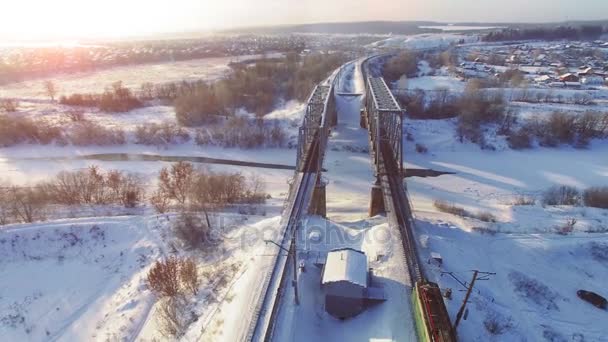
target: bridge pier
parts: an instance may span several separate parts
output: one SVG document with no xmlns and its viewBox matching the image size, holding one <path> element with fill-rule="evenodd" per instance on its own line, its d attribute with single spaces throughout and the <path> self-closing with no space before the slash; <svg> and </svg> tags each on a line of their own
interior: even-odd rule
<svg viewBox="0 0 608 342">
<path fill-rule="evenodd" d="M 318 179 L 315 185 L 314 191 L 313 192 L 313 196 L 309 213 L 312 215 L 317 215 L 325 218 L 327 217 L 326 196 L 326 189 L 327 183 L 320 179 Z"/>
<path fill-rule="evenodd" d="M 365 109 L 361 109 L 360 114 L 360 128 L 366 129 L 368 128 L 367 125 L 366 114 Z"/>
<path fill-rule="evenodd" d="M 371 189 L 371 195 L 369 211 L 369 216 L 372 217 L 385 212 L 385 207 L 382 188 L 378 179 Z"/>
</svg>

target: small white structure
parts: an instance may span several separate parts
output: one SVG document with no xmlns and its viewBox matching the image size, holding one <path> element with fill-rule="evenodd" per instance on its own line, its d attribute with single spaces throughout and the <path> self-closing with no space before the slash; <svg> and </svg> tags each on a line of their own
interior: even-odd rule
<svg viewBox="0 0 608 342">
<path fill-rule="evenodd" d="M 325 293 L 325 310 L 331 315 L 340 319 L 346 319 L 357 315 L 363 311 L 368 307 L 386 300 L 384 292 L 381 288 L 376 288 L 371 286 L 371 276 L 368 272 L 368 262 L 367 257 L 364 252 L 349 248 L 342 248 L 330 251 L 327 256 L 322 275 L 321 286 Z"/>
<path fill-rule="evenodd" d="M 368 263 L 366 255 L 363 252 L 348 248 L 338 249 L 329 252 L 328 255 L 323 274 L 322 283 L 323 285 L 334 282 L 339 282 L 343 281 L 352 283 L 364 287 L 368 286 L 367 280 L 368 278 L 367 273 Z"/>
</svg>

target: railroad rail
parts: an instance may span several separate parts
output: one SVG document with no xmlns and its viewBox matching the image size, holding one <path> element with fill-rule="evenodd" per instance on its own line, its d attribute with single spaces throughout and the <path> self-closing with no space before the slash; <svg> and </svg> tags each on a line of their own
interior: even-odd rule
<svg viewBox="0 0 608 342">
<path fill-rule="evenodd" d="M 403 140 L 403 122 L 405 111 L 400 107 L 383 78 L 378 75 L 372 75 L 368 66 L 369 60 L 388 56 L 382 55 L 364 60 L 363 72 L 366 82 L 366 94 L 364 114 L 364 119 L 368 128 L 372 155 L 376 177 L 376 184 L 381 185 L 385 209 L 391 227 L 396 227 L 400 234 L 400 238 L 405 256 L 405 261 L 412 288 L 412 305 L 419 340 L 426 342 L 455 342 L 456 338 L 439 288 L 437 284 L 427 281 L 419 257 L 415 235 L 413 213 L 406 186 L 404 185 Z"/>
<path fill-rule="evenodd" d="M 288 279 L 290 266 L 296 257 L 296 250 L 295 241 L 297 230 L 303 218 L 307 214 L 316 184 L 321 180 L 322 167 L 330 129 L 336 123 L 336 116 L 334 98 L 334 76 L 315 87 L 308 100 L 302 124 L 299 130 L 296 171 L 290 189 L 285 209 L 280 223 L 281 239 L 278 243 L 281 247 L 274 256 L 273 265 L 270 271 L 265 277 L 253 314 L 249 328 L 243 340 L 248 341 L 271 341 L 275 331 L 275 324 L 280 307 L 281 300 L 289 286 L 294 286 Z M 282 249 L 290 251 L 285 253 Z"/>
</svg>

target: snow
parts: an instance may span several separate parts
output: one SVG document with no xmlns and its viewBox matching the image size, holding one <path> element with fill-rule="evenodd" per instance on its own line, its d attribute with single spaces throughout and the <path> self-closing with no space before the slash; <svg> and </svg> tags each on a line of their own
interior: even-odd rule
<svg viewBox="0 0 608 342">
<path fill-rule="evenodd" d="M 469 35 L 465 35 L 449 33 L 440 33 L 438 34 L 424 34 L 405 36 L 394 36 L 371 44 L 367 47 L 378 48 L 395 48 L 419 50 L 433 49 L 436 48 L 447 47 L 452 44 L 456 44 L 463 40 L 466 42 L 476 41 L 477 37 Z"/>
<path fill-rule="evenodd" d="M 389 226 L 384 216 L 368 218 L 369 193 L 374 181 L 370 156 L 367 150 L 368 142 L 367 130 L 359 128 L 361 97 L 338 96 L 336 100 L 338 113 L 338 126 L 333 129 L 328 144 L 328 149 L 324 166 L 328 170 L 322 175 L 327 182 L 327 203 L 328 219 L 310 215 L 302 224 L 298 257 L 305 265 L 305 272 L 298 272 L 298 288 L 301 305 L 295 305 L 292 288 L 288 288 L 284 296 L 275 333 L 275 340 L 301 342 L 314 340 L 335 341 L 416 341 L 416 335 L 410 305 L 411 281 L 404 266 L 405 260 L 397 231 Z M 336 248 L 351 248 L 363 251 L 369 258 L 368 266 L 374 269 L 373 283 L 382 286 L 388 301 L 372 307 L 352 319 L 344 320 L 335 319 L 324 310 L 324 295 L 319 286 L 323 276 L 321 269 L 313 265 L 317 260 Z M 364 93 L 359 60 L 345 67 L 338 84 L 339 92 Z"/>
<path fill-rule="evenodd" d="M 454 173 L 432 178 L 406 178 L 407 185 L 415 215 L 421 260 L 428 260 L 434 252 L 442 255 L 443 265 L 425 264 L 427 276 L 443 289 L 453 288 L 453 299 L 445 302 L 453 321 L 463 299 L 464 289 L 456 280 L 442 272 L 450 272 L 461 281 L 470 281 L 473 269 L 497 273 L 485 281 L 477 282 L 468 307 L 468 319 L 459 325 L 458 335 L 468 341 L 535 341 L 547 339 L 607 341 L 608 330 L 596 322 L 604 313 L 575 297 L 578 289 L 592 290 L 606 296 L 604 283 L 608 276 L 605 261 L 593 253 L 594 244 L 605 245 L 608 241 L 608 211 L 604 209 L 566 206 L 545 206 L 539 203 L 544 190 L 555 185 L 571 185 L 580 189 L 608 184 L 608 143 L 596 139 L 588 149 L 575 149 L 570 147 L 544 148 L 517 151 L 506 148 L 502 137 L 487 136 L 488 140 L 497 147 L 496 151 L 481 150 L 477 145 L 459 142 L 455 136 L 456 120 L 407 120 L 404 129 L 411 134 L 413 141 L 404 140 L 404 155 L 407 168 L 426 168 Z M 488 212 L 496 218 L 495 223 L 440 212 L 433 204 L 435 200 L 447 201 L 474 213 Z M 530 118 L 552 110 L 547 104 L 537 105 L 517 103 L 514 107 L 520 118 Z M 572 233 L 564 235 L 556 233 L 572 219 L 576 220 Z M 516 199 L 523 196 L 537 200 L 534 205 L 516 205 Z M 415 151 L 415 142 L 428 148 L 428 154 L 420 154 Z M 496 321 L 501 331 L 495 335 L 486 329 Z"/>
<path fill-rule="evenodd" d="M 474 26 L 458 25 L 448 24 L 450 25 L 446 25 L 424 26 L 419 26 L 419 28 L 436 29 L 444 31 L 466 31 L 485 30 L 501 28 L 505 28 L 502 26 Z"/>
<path fill-rule="evenodd" d="M 119 66 L 103 70 L 59 75 L 41 79 L 31 80 L 5 85 L 0 88 L 3 97 L 33 99 L 48 98 L 44 92 L 43 81 L 52 80 L 57 85 L 60 95 L 70 95 L 74 93 L 97 93 L 102 92 L 113 83 L 119 80 L 123 81 L 123 85 L 137 91 L 142 83 L 150 82 L 155 84 L 172 82 L 205 80 L 210 81 L 223 77 L 230 70 L 229 63 L 255 58 L 260 58 L 260 55 L 247 55 L 230 57 L 208 58 L 193 60 L 150 64 Z"/>
<path fill-rule="evenodd" d="M 455 92 L 463 92 L 466 83 L 459 80 L 453 77 L 445 76 L 424 76 L 422 77 L 409 78 L 407 81 L 407 88 L 412 90 L 414 89 L 431 90 L 444 89 L 448 89 Z"/>
<path fill-rule="evenodd" d="M 328 253 L 327 259 L 324 270 L 322 280 L 322 284 L 326 284 L 334 282 L 347 281 L 367 288 L 367 256 L 360 251 L 349 249 L 337 249 Z"/>
</svg>

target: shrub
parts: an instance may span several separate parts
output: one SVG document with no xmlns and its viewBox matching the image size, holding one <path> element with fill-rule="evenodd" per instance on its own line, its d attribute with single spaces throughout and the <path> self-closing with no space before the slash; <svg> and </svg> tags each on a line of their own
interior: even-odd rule
<svg viewBox="0 0 608 342">
<path fill-rule="evenodd" d="M 173 231 L 175 235 L 187 249 L 193 249 L 200 248 L 207 239 L 209 234 L 209 229 L 208 225 L 204 223 L 198 215 L 186 212 L 182 212 L 173 225 Z"/>
<path fill-rule="evenodd" d="M 511 318 L 506 318 L 500 315 L 495 313 L 490 315 L 484 319 L 483 323 L 486 330 L 492 335 L 501 335 L 505 333 L 505 332 L 513 327 L 513 323 Z"/>
<path fill-rule="evenodd" d="M 580 204 L 580 194 L 577 188 L 569 186 L 561 185 L 563 186 L 554 186 L 545 191 L 542 198 L 542 203 L 545 205 L 567 205 L 572 206 Z"/>
<path fill-rule="evenodd" d="M 523 196 L 523 195 L 515 198 L 513 205 L 523 206 L 524 205 L 534 205 L 536 202 L 535 198 L 530 196 Z"/>
<path fill-rule="evenodd" d="M 480 212 L 480 213 L 472 215 L 472 217 L 484 222 L 496 222 L 496 219 L 494 215 L 488 212 Z"/>
<path fill-rule="evenodd" d="M 190 140 L 190 136 L 186 130 L 170 122 L 164 122 L 160 124 L 154 123 L 145 123 L 136 127 L 135 135 L 136 143 L 145 145 L 164 146 L 172 144 L 178 144 L 186 142 Z"/>
<path fill-rule="evenodd" d="M 55 140 L 59 140 L 63 136 L 61 130 L 58 126 L 54 126 L 40 120 L 36 121 L 24 117 L 16 116 L 0 115 L 0 146 L 7 147 L 23 143 L 37 143 L 48 144 Z"/>
<path fill-rule="evenodd" d="M 561 235 L 567 235 L 573 232 L 574 231 L 574 227 L 577 222 L 578 221 L 574 218 L 570 218 L 572 219 L 568 219 L 562 226 L 557 229 L 557 233 Z"/>
<path fill-rule="evenodd" d="M 555 302 L 559 295 L 553 291 L 546 285 L 535 279 L 519 271 L 511 271 L 508 276 L 514 287 L 515 292 L 522 297 L 527 299 L 536 304 L 548 310 L 560 310 Z"/>
<path fill-rule="evenodd" d="M 415 148 L 417 153 L 426 154 L 428 152 L 428 148 L 424 145 L 422 144 L 416 143 Z"/>
<path fill-rule="evenodd" d="M 180 276 L 182 283 L 183 287 L 194 295 L 198 294 L 198 289 L 200 280 L 199 277 L 198 272 L 195 261 L 191 258 L 181 260 L 180 271 Z"/>
<path fill-rule="evenodd" d="M 169 198 L 176 200 L 179 204 L 183 206 L 188 198 L 188 194 L 191 188 L 195 173 L 193 165 L 188 162 L 179 162 L 172 165 L 170 169 L 165 167 L 161 169 L 159 176 L 159 189 L 163 194 Z"/>
<path fill-rule="evenodd" d="M 62 96 L 60 99 L 60 103 L 65 105 L 97 107 L 104 112 L 126 112 L 143 106 L 144 104 L 132 94 L 131 90 L 123 86 L 122 81 L 115 82 L 101 94 L 73 94 L 69 96 Z"/>
<path fill-rule="evenodd" d="M 389 59 L 385 65 L 383 69 L 383 75 L 387 80 L 392 82 L 397 80 L 403 75 L 410 77 L 415 76 L 418 69 L 418 57 L 415 53 L 406 51 L 401 53 L 398 55 Z"/>
<path fill-rule="evenodd" d="M 586 189 L 583 193 L 583 201 L 586 206 L 599 208 L 608 209 L 608 187 L 593 187 Z"/>
<path fill-rule="evenodd" d="M 260 120 L 251 121 L 243 117 L 233 117 L 221 125 L 212 125 L 198 131 L 195 140 L 196 144 L 203 145 L 212 144 L 225 147 L 256 148 L 264 146 L 269 147 L 281 147 L 285 145 L 287 138 L 287 134 L 278 121 L 271 123 Z"/>
<path fill-rule="evenodd" d="M 438 200 L 434 200 L 434 205 L 439 211 L 463 217 L 467 216 L 467 211 L 463 208 L 447 202 Z"/>
<path fill-rule="evenodd" d="M 36 187 L 17 187 L 13 186 L 10 190 L 10 198 L 12 205 L 13 215 L 23 222 L 30 223 L 41 219 L 47 203 L 44 192 Z"/>
<path fill-rule="evenodd" d="M 165 192 L 160 189 L 158 189 L 151 195 L 150 200 L 150 202 L 157 212 L 161 214 L 166 213 L 169 207 L 171 199 L 169 194 Z"/>
<path fill-rule="evenodd" d="M 84 121 L 76 124 L 72 129 L 69 135 L 69 140 L 73 145 L 80 146 L 88 146 L 95 145 L 100 146 L 121 145 L 126 143 L 126 137 L 124 131 L 118 128 L 107 128 L 92 122 Z"/>
<path fill-rule="evenodd" d="M 532 138 L 529 131 L 525 129 L 520 129 L 516 131 L 511 131 L 507 138 L 510 148 L 518 150 L 523 149 L 532 148 Z"/>
<path fill-rule="evenodd" d="M 171 257 L 162 261 L 158 261 L 153 265 L 148 274 L 147 281 L 148 279 L 148 285 L 151 291 L 155 293 L 159 297 L 176 297 L 180 292 L 180 284 L 179 271 L 180 261 L 175 257 Z"/>
<path fill-rule="evenodd" d="M 180 337 L 185 333 L 188 326 L 194 319 L 192 312 L 188 312 L 187 308 L 187 304 L 184 298 L 180 296 L 175 297 L 170 297 L 162 298 L 156 310 L 156 316 L 159 332 L 164 336 L 171 339 L 175 339 Z"/>
<path fill-rule="evenodd" d="M 18 100 L 12 99 L 5 99 L 7 98 L 0 100 L 0 109 L 8 113 L 17 111 L 19 104 Z"/>
<path fill-rule="evenodd" d="M 48 199 L 52 203 L 70 205 L 97 204 L 101 205 L 112 204 L 120 204 L 127 208 L 132 208 L 138 205 L 142 201 L 144 192 L 144 182 L 138 175 L 114 170 L 105 173 L 96 166 L 91 166 L 87 170 L 83 170 L 72 172 L 65 171 L 61 172 L 52 180 L 41 185 Z"/>
</svg>

